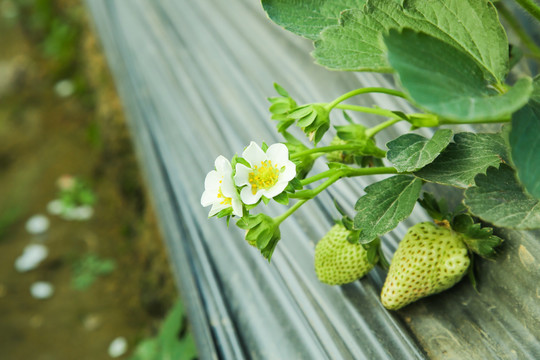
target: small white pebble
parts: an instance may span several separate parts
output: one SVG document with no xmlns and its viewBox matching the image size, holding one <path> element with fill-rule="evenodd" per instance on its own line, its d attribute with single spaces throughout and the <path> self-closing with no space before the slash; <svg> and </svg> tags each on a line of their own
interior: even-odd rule
<svg viewBox="0 0 540 360">
<path fill-rule="evenodd" d="M 93 209 L 92 207 L 87 205 L 88 206 L 79 206 L 73 209 L 73 216 L 75 219 L 83 221 L 83 220 L 87 220 L 91 218 L 93 214 Z"/>
<path fill-rule="evenodd" d="M 110 343 L 108 351 L 109 355 L 113 358 L 115 358 L 121 356 L 126 353 L 127 349 L 127 340 L 123 337 L 117 337 Z"/>
<path fill-rule="evenodd" d="M 47 231 L 49 227 L 49 220 L 46 216 L 41 214 L 38 214 L 33 216 L 28 219 L 25 225 L 27 232 L 34 235 L 43 233 Z"/>
<path fill-rule="evenodd" d="M 4 1 L 0 3 L 0 11 L 5 19 L 13 19 L 18 17 L 19 13 L 17 6 L 13 3 L 13 1 L 8 0 L 4 0 Z"/>
<path fill-rule="evenodd" d="M 55 215 L 60 215 L 62 212 L 64 207 L 61 201 L 62 200 L 56 199 L 51 201 L 47 204 L 47 210 L 50 214 Z"/>
<path fill-rule="evenodd" d="M 30 292 L 33 297 L 37 299 L 45 299 L 49 298 L 53 295 L 54 291 L 54 287 L 50 283 L 41 281 L 40 282 L 36 282 L 32 284 L 30 288 Z"/>
<path fill-rule="evenodd" d="M 84 318 L 83 323 L 84 328 L 89 331 L 93 331 L 97 329 L 102 325 L 103 321 L 101 317 L 92 313 Z"/>
<path fill-rule="evenodd" d="M 15 267 L 17 271 L 22 272 L 26 272 L 35 269 L 39 264 L 42 261 L 48 256 L 48 251 L 47 247 L 41 244 L 32 244 L 25 247 L 23 254 L 16 259 L 15 263 Z"/>
<path fill-rule="evenodd" d="M 55 84 L 54 89 L 56 93 L 59 97 L 65 98 L 70 96 L 74 93 L 75 87 L 72 81 L 67 79 L 65 79 L 60 81 Z"/>
</svg>

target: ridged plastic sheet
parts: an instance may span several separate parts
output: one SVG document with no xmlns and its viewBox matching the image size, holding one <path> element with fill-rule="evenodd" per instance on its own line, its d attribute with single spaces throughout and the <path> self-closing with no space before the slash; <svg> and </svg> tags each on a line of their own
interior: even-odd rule
<svg viewBox="0 0 540 360">
<path fill-rule="evenodd" d="M 313 267 L 314 245 L 324 235 L 338 215 L 333 204 L 333 198 L 352 214 L 354 203 L 373 178 L 349 179 L 341 181 L 304 206 L 281 225 L 282 237 L 270 264 L 243 239 L 244 232 L 233 226 L 227 229 L 224 220 L 208 219 L 208 208 L 201 208 L 200 197 L 204 189 L 204 177 L 220 153 L 229 158 L 253 141 L 270 143 L 281 141 L 269 117 L 267 97 L 274 96 L 273 82 L 281 84 L 300 103 L 330 101 L 343 93 L 360 87 L 375 86 L 393 87 L 390 78 L 381 75 L 331 72 L 312 63 L 310 42 L 287 33 L 268 20 L 258 1 L 86 0 L 88 8 L 103 45 L 123 102 L 138 154 L 157 212 L 181 295 L 187 307 L 201 359 L 540 359 L 540 300 L 539 233 L 503 232 L 507 240 L 496 261 L 479 261 L 478 293 L 466 279 L 447 292 L 426 298 L 397 312 L 386 311 L 378 299 L 385 273 L 376 269 L 363 279 L 341 287 L 324 285 L 317 280 Z M 383 249 L 389 258 L 409 226 L 429 218 L 417 207 L 410 218 L 383 239 Z M 405 102 L 383 95 L 363 95 L 356 104 L 411 111 Z M 408 128 L 404 125 L 378 139 L 383 144 Z M 380 119 L 364 115 L 356 118 L 370 125 L 376 124 Z M 277 204 L 269 207 L 271 216 L 282 212 L 285 208 Z M 324 170 L 324 163 L 316 163 L 314 171 Z"/>
</svg>

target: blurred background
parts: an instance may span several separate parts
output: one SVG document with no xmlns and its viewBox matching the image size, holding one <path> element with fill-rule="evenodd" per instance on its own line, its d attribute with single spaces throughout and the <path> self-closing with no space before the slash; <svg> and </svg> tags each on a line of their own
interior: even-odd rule
<svg viewBox="0 0 540 360">
<path fill-rule="evenodd" d="M 167 354 L 176 359 L 192 359 L 197 357 L 183 309 L 178 298 L 152 208 L 134 156 L 121 107 L 104 58 L 83 4 L 77 0 L 0 0 L 0 359 L 162 359 Z"/>
</svg>

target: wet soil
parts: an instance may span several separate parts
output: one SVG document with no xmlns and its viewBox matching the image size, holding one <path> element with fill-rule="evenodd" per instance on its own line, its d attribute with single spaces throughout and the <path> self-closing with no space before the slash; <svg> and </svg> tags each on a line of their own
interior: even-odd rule
<svg viewBox="0 0 540 360">
<path fill-rule="evenodd" d="M 59 79 L 49 74 L 52 62 L 40 55 L 39 42 L 27 34 L 19 21 L 0 18 L 0 25 L 0 237 L 0 360 L 109 359 L 107 350 L 112 340 L 119 336 L 126 337 L 130 351 L 142 339 L 155 333 L 162 318 L 175 301 L 177 296 L 156 222 L 131 146 L 120 105 L 98 44 L 89 26 L 85 23 L 78 42 L 79 61 L 70 71 L 85 81 L 84 90 L 62 99 L 53 89 Z M 46 205 L 57 196 L 56 180 L 63 174 L 75 175 L 88 181 L 98 197 L 93 216 L 89 221 L 69 221 L 47 213 Z M 110 275 L 99 277 L 87 290 L 77 290 L 73 285 L 73 265 L 89 254 L 116 261 L 116 268 Z M 13 263 L 30 243 L 41 243 L 48 247 L 49 255 L 35 270 L 19 273 Z M 34 214 L 46 214 L 50 221 L 50 229 L 42 235 L 31 235 L 25 229 L 25 222 Z M 37 281 L 49 281 L 56 290 L 51 298 L 42 300 L 31 297 L 30 286 Z M 85 13 L 78 3 L 69 1 L 81 13 Z M 119 358 L 129 358 L 129 353 Z"/>
</svg>

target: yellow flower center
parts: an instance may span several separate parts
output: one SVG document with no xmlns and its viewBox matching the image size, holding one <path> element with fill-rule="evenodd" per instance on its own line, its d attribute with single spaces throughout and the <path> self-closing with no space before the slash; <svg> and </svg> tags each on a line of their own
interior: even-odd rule
<svg viewBox="0 0 540 360">
<path fill-rule="evenodd" d="M 253 166 L 252 171 L 249 175 L 248 180 L 251 185 L 252 194 L 256 194 L 259 189 L 266 189 L 270 188 L 276 184 L 278 180 L 280 171 L 277 167 L 277 165 L 272 165 L 271 160 L 262 161 L 260 166 Z"/>
<path fill-rule="evenodd" d="M 224 199 L 219 203 L 222 205 L 231 205 L 232 203 L 232 198 L 228 197 L 225 196 L 222 192 L 221 188 L 220 186 L 217 197 L 220 199 Z M 220 183 L 222 182 L 220 179 Z"/>
</svg>

